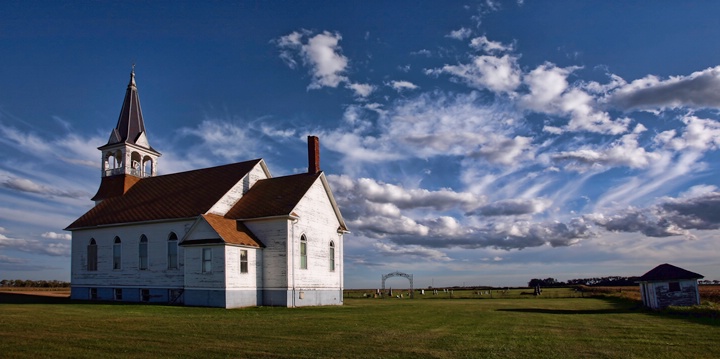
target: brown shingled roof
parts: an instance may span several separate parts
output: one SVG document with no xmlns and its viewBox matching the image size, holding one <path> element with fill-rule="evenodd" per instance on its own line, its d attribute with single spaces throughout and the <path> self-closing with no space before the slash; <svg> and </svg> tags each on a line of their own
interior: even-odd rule
<svg viewBox="0 0 720 359">
<path fill-rule="evenodd" d="M 704 278 L 704 276 L 694 272 L 692 272 L 666 263 L 660 265 L 649 271 L 642 276 L 637 280 L 642 281 L 656 281 L 671 280 L 694 279 L 699 279 Z"/>
<path fill-rule="evenodd" d="M 213 214 L 207 214 L 202 216 L 208 223 L 218 234 L 223 239 L 225 243 L 244 245 L 256 247 L 264 247 L 261 241 L 241 222 L 231 219 L 225 218 L 221 216 Z M 184 244 L 192 244 L 193 241 L 185 241 Z"/>
<path fill-rule="evenodd" d="M 94 201 L 103 200 L 107 198 L 119 196 L 125 193 L 135 184 L 140 181 L 139 177 L 132 176 L 123 174 L 124 175 L 118 175 L 106 177 L 102 177 L 101 184 L 96 194 L 92 199 Z"/>
<path fill-rule="evenodd" d="M 118 197 L 108 198 L 90 210 L 66 228 L 70 230 L 89 227 L 114 224 L 140 222 L 155 220 L 189 218 L 204 214 L 257 164 L 262 160 L 257 159 L 249 161 L 209 168 L 141 179 L 123 195 Z"/>
<path fill-rule="evenodd" d="M 238 203 L 230 209 L 225 216 L 226 218 L 245 219 L 268 217 L 275 216 L 290 215 L 299 202 L 312 185 L 318 178 L 322 172 L 317 173 L 305 173 L 281 177 L 270 178 L 257 181 Z"/>
</svg>

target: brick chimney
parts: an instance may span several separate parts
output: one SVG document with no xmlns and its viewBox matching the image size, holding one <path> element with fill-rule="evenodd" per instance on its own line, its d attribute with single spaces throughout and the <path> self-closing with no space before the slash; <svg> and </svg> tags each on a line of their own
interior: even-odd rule
<svg viewBox="0 0 720 359">
<path fill-rule="evenodd" d="M 319 142 L 319 138 L 316 136 L 308 136 L 308 173 L 315 174 L 320 172 L 320 163 Z"/>
</svg>

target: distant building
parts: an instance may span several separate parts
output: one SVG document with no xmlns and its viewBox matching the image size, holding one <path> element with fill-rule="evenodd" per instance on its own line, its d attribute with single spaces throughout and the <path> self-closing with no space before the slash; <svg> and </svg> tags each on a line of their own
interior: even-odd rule
<svg viewBox="0 0 720 359">
<path fill-rule="evenodd" d="M 98 148 L 102 154 L 101 184 L 93 199 L 97 205 L 65 228 L 72 232 L 71 298 L 81 300 L 105 300 L 164 303 L 231 308 L 260 305 L 285 306 L 341 305 L 343 301 L 343 238 L 347 228 L 325 177 L 319 166 L 319 142 L 317 137 L 308 137 L 308 173 L 272 178 L 263 158 L 180 173 L 157 176 L 157 162 L 161 154 L 150 146 L 146 133 L 133 70 L 116 127 L 112 130 L 108 143 Z"/>
<path fill-rule="evenodd" d="M 698 279 L 704 278 L 704 276 L 666 263 L 658 266 L 641 276 L 638 280 L 644 305 L 653 309 L 662 309 L 668 306 L 690 306 L 700 304 L 700 299 L 698 287 Z"/>
</svg>

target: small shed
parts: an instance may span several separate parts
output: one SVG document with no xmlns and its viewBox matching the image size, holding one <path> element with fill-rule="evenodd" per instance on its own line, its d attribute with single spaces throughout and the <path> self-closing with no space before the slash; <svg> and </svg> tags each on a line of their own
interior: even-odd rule
<svg viewBox="0 0 720 359">
<path fill-rule="evenodd" d="M 644 305 L 652 309 L 661 309 L 671 306 L 690 306 L 700 304 L 700 299 L 698 287 L 698 279 L 704 278 L 703 275 L 693 272 L 666 263 L 660 265 L 649 271 L 639 278 L 639 282 L 642 299 Z"/>
</svg>

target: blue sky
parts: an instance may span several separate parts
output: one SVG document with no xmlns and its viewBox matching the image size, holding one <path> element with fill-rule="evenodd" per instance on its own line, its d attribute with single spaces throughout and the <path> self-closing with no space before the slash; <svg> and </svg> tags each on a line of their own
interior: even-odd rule
<svg viewBox="0 0 720 359">
<path fill-rule="evenodd" d="M 415 1 L 309 2 L 60 2 L 7 1 L 0 3 L 0 253 L 0 278 L 69 280 L 69 234 L 61 230 L 89 208 L 100 179 L 100 151 L 117 119 L 133 62 L 149 139 L 160 153 L 159 172 L 169 173 L 263 157 L 276 177 L 305 170 L 307 134 L 320 136 L 321 164 L 352 233 L 345 240 L 346 287 L 379 287 L 381 275 L 397 270 L 415 274 L 415 286 L 490 285 L 523 285 L 534 277 L 566 279 L 614 275 L 639 275 L 666 261 L 704 275 L 708 279 L 720 279 L 720 203 L 718 153 L 720 139 L 720 50 L 712 40 L 720 37 L 716 16 L 720 8 L 715 2 L 669 2 L 541 1 L 419 2 Z"/>
</svg>

